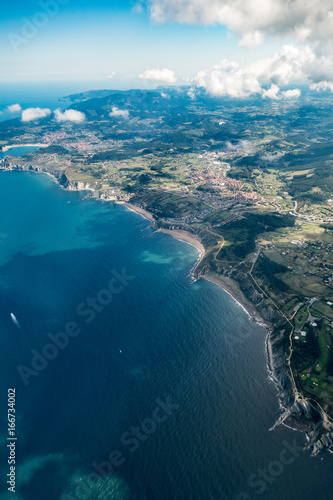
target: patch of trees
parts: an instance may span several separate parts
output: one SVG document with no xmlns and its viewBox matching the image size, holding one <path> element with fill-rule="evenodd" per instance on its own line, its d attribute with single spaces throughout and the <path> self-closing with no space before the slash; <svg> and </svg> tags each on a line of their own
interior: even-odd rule
<svg viewBox="0 0 333 500">
<path fill-rule="evenodd" d="M 329 165 L 324 165 L 323 167 L 317 168 L 312 176 L 308 177 L 304 175 L 294 177 L 290 182 L 288 186 L 289 193 L 294 197 L 315 202 L 321 202 L 327 200 L 327 195 L 331 193 L 333 189 L 333 166 Z M 311 190 L 315 187 L 320 188 L 322 192 L 314 192 Z"/>
<path fill-rule="evenodd" d="M 331 351 L 329 360 L 326 367 L 328 375 L 333 376 L 333 352 Z"/>
<path fill-rule="evenodd" d="M 276 213 L 270 214 L 257 214 L 251 213 L 242 219 L 232 222 L 231 222 L 223 232 L 224 237 L 231 245 L 222 247 L 217 257 L 220 260 L 237 260 L 245 258 L 247 255 L 255 250 L 256 246 L 255 242 L 258 234 L 268 231 L 273 231 L 279 228 L 286 227 L 293 227 L 295 223 L 294 217 L 290 215 L 281 215 Z"/>
<path fill-rule="evenodd" d="M 149 175 L 145 174 L 141 174 L 140 176 L 139 174 L 138 181 L 139 183 L 144 185 L 147 184 L 148 184 L 151 179 L 151 177 Z"/>
<path fill-rule="evenodd" d="M 65 148 L 61 146 L 52 145 L 47 147 L 39 149 L 34 152 L 34 155 L 55 154 L 53 153 L 64 154 L 68 154 L 68 150 Z"/>
<path fill-rule="evenodd" d="M 320 351 L 319 342 L 314 328 L 310 326 L 307 329 L 306 343 L 297 343 L 293 352 L 293 363 L 295 363 L 299 371 L 303 371 L 309 368 L 314 364 L 315 360 L 320 357 Z"/>
<path fill-rule="evenodd" d="M 252 176 L 252 172 L 255 167 L 253 166 L 243 166 L 245 167 L 241 167 L 237 168 L 231 172 L 228 172 L 227 176 L 237 180 L 248 179 L 250 179 Z"/>
<path fill-rule="evenodd" d="M 269 258 L 262 254 L 257 263 L 257 272 L 263 274 L 273 287 L 277 288 L 283 292 L 287 292 L 290 287 L 286 283 L 276 276 L 276 274 L 281 273 L 287 272 L 288 268 L 285 266 L 277 263 L 269 259 Z"/>
</svg>

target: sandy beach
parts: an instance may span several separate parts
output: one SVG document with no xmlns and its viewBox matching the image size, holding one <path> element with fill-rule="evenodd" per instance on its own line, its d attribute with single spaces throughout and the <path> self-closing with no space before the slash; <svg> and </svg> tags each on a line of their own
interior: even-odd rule
<svg viewBox="0 0 333 500">
<path fill-rule="evenodd" d="M 2 148 L 2 152 L 5 152 L 9 150 L 10 149 L 18 147 L 40 147 L 40 148 L 44 147 L 48 147 L 50 145 L 48 144 L 13 144 L 15 145 L 11 145 L 3 146 Z"/>
<path fill-rule="evenodd" d="M 178 230 L 158 229 L 157 232 L 164 232 L 178 239 L 186 242 L 196 247 L 201 253 L 201 255 L 196 265 L 192 270 L 192 274 L 199 279 L 205 279 L 215 284 L 231 295 L 236 302 L 256 321 L 268 327 L 252 305 L 243 297 L 241 292 L 236 289 L 237 285 L 231 282 L 231 280 L 227 278 L 217 277 L 209 275 L 202 275 L 196 276 L 195 273 L 196 268 L 203 258 L 205 254 L 205 249 L 199 237 L 185 230 Z"/>
<path fill-rule="evenodd" d="M 201 252 L 202 256 L 205 254 L 205 249 L 200 240 L 197 236 L 187 231 L 183 230 L 172 230 L 159 228 L 156 232 L 162 232 L 170 235 L 180 240 L 188 243 L 194 246 Z"/>
<path fill-rule="evenodd" d="M 155 222 L 155 220 L 151 213 L 146 210 L 136 206 L 130 203 L 126 202 L 118 202 L 118 204 L 122 204 L 124 205 L 131 210 L 143 216 L 152 222 L 156 223 Z"/>
<path fill-rule="evenodd" d="M 199 279 L 205 279 L 215 284 L 231 295 L 236 302 L 245 310 L 252 319 L 264 326 L 269 327 L 259 315 L 253 306 L 243 297 L 241 292 L 236 289 L 237 285 L 232 283 L 228 278 L 217 277 L 208 275 L 202 275 L 196 276 L 195 272 L 199 264 L 205 255 L 205 249 L 199 237 L 185 230 L 173 230 L 160 228 L 155 232 L 163 232 L 177 239 L 188 243 L 194 246 L 199 250 L 201 254 L 191 273 L 193 275 Z M 139 208 L 125 202 L 126 206 L 146 217 L 150 220 L 154 220 L 151 214 L 145 210 Z"/>
<path fill-rule="evenodd" d="M 240 291 L 237 291 L 235 286 L 225 280 L 231 281 L 230 280 L 212 276 L 208 275 L 202 275 L 198 277 L 204 279 L 205 279 L 215 284 L 220 287 L 230 295 L 231 295 L 236 302 L 250 315 L 252 319 L 266 327 L 269 328 L 269 327 L 259 315 L 255 309 L 242 295 Z"/>
</svg>

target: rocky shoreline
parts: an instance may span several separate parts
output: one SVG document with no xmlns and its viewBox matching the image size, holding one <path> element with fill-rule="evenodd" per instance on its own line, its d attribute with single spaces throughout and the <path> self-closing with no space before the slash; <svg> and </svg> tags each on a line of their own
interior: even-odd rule
<svg viewBox="0 0 333 500">
<path fill-rule="evenodd" d="M 270 430 L 275 430 L 282 425 L 306 434 L 307 443 L 303 449 L 311 451 L 311 456 L 317 455 L 322 449 L 326 448 L 333 453 L 333 425 L 328 420 L 322 409 L 318 409 L 302 396 L 294 391 L 291 381 L 286 371 L 284 361 L 285 359 L 283 349 L 278 345 L 280 340 L 278 336 L 273 339 L 274 330 L 270 330 L 266 338 L 267 366 L 270 377 L 278 389 L 280 406 L 282 413 Z"/>
</svg>

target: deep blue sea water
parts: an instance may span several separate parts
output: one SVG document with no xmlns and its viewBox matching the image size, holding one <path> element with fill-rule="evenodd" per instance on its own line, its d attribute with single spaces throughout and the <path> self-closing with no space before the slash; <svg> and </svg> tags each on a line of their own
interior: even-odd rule
<svg viewBox="0 0 333 500">
<path fill-rule="evenodd" d="M 123 207 L 83 198 L 85 193 L 65 192 L 47 175 L 15 172 L 0 172 L 0 179 L 0 459 L 0 500 L 49 500 L 212 500 L 261 498 L 270 500 L 331 499 L 332 456 L 326 453 L 314 458 L 303 452 L 284 452 L 296 441 L 299 447 L 306 441 L 303 435 L 285 428 L 269 432 L 279 413 L 276 388 L 268 379 L 265 350 L 265 330 L 253 322 L 231 297 L 213 284 L 203 281 L 193 282 L 189 274 L 198 254 L 194 248 L 167 235 L 154 232 L 147 220 Z M 7 492 L 7 390 L 12 387 L 16 388 L 17 432 L 17 493 Z M 62 335 L 65 329 L 76 336 Z M 281 463 L 281 451 L 288 460 Z M 54 347 L 55 337 L 61 347 Z"/>
</svg>

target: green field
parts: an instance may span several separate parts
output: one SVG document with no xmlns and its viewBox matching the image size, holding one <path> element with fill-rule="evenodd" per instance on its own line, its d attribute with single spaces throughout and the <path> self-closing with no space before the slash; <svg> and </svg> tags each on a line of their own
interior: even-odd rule
<svg viewBox="0 0 333 500">
<path fill-rule="evenodd" d="M 298 310 L 298 311 L 295 316 L 293 322 L 294 320 L 295 329 L 296 331 L 301 329 L 303 326 L 308 317 L 308 306 L 307 304 Z"/>
<path fill-rule="evenodd" d="M 318 317 L 322 317 L 323 315 L 333 320 L 333 306 L 328 305 L 326 302 L 322 301 L 317 301 L 311 306 L 310 311 L 312 315 Z"/>
</svg>

